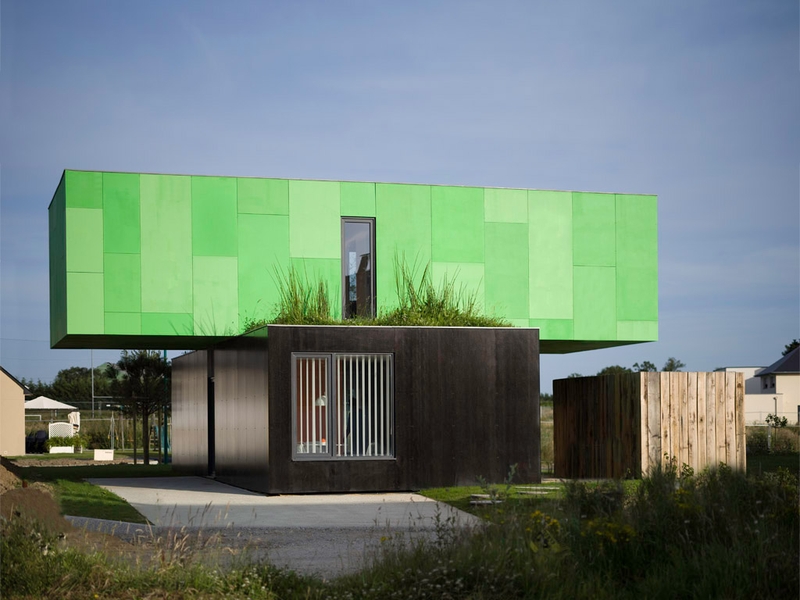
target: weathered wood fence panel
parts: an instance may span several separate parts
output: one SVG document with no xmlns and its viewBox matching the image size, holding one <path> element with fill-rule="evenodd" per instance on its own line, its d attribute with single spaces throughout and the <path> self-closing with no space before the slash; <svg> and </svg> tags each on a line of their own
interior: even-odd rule
<svg viewBox="0 0 800 600">
<path fill-rule="evenodd" d="M 723 462 L 742 472 L 746 467 L 743 374 L 729 372 L 663 372 L 659 373 L 638 373 L 554 380 L 554 468 L 556 477 L 577 478 L 603 478 L 638 477 L 673 458 L 679 466 L 685 464 L 697 470 Z"/>
</svg>

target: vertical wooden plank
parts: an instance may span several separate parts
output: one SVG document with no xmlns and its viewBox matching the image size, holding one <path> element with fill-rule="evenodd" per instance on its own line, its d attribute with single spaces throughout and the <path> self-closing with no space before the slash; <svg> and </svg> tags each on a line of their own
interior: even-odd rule
<svg viewBox="0 0 800 600">
<path fill-rule="evenodd" d="M 689 464 L 688 449 L 688 403 L 686 393 L 687 381 L 685 373 L 679 372 L 675 372 L 671 374 L 676 385 L 672 387 L 676 390 L 675 399 L 680 408 L 679 424 L 680 432 L 680 438 L 679 445 L 680 453 L 678 463 L 679 469 L 684 464 Z"/>
<path fill-rule="evenodd" d="M 714 372 L 716 389 L 715 391 L 717 411 L 716 415 L 717 423 L 717 462 L 728 462 L 725 449 L 725 373 L 721 371 Z"/>
<path fill-rule="evenodd" d="M 726 437 L 725 448 L 726 463 L 732 468 L 736 468 L 735 452 L 736 448 L 735 423 L 735 403 L 736 373 L 726 373 L 725 382 L 725 433 Z"/>
<path fill-rule="evenodd" d="M 707 412 L 706 401 L 706 373 L 702 372 L 696 374 L 697 378 L 696 384 L 697 404 L 697 469 L 701 470 L 708 466 L 706 458 L 707 454 L 706 439 L 706 416 Z"/>
<path fill-rule="evenodd" d="M 662 446 L 661 453 L 659 459 L 663 467 L 667 466 L 668 462 L 673 458 L 672 441 L 672 414 L 670 400 L 670 384 L 669 373 L 659 372 L 660 388 L 659 402 L 661 409 L 661 416 Z"/>
<path fill-rule="evenodd" d="M 706 373 L 706 381 L 706 465 L 713 467 L 717 465 L 716 422 L 716 387 L 715 382 L 716 378 L 715 373 Z"/>
<path fill-rule="evenodd" d="M 697 372 L 687 372 L 686 377 L 687 385 L 685 394 L 688 406 L 688 418 L 687 422 L 688 430 L 688 443 L 687 441 L 688 452 L 687 456 L 689 464 L 693 470 L 699 471 L 698 450 L 698 427 L 697 418 L 698 414 L 697 393 Z"/>
<path fill-rule="evenodd" d="M 640 478 L 648 472 L 650 467 L 649 446 L 649 415 L 646 397 L 646 373 L 639 373 L 635 375 L 633 380 L 634 386 L 632 393 L 632 400 L 635 404 L 637 412 L 637 418 L 634 431 L 635 439 L 634 443 L 638 444 L 638 455 L 636 460 L 637 470 L 636 477 Z"/>
<path fill-rule="evenodd" d="M 647 403 L 647 373 L 639 373 L 637 376 L 638 387 L 637 392 L 638 399 L 639 422 L 638 430 L 639 440 L 639 478 L 649 471 L 650 465 L 649 445 L 650 441 L 650 416 Z"/>
<path fill-rule="evenodd" d="M 681 412 L 681 408 L 679 388 L 679 381 L 674 373 L 667 373 L 670 383 L 670 407 L 671 422 L 670 426 L 671 430 L 671 456 L 675 459 L 679 469 L 682 463 L 681 450 L 682 441 Z"/>
<path fill-rule="evenodd" d="M 746 473 L 746 440 L 745 429 L 744 406 L 744 377 L 743 373 L 736 373 L 735 390 L 735 412 L 736 434 L 736 450 L 737 466 L 740 471 Z"/>
<path fill-rule="evenodd" d="M 651 470 L 662 463 L 662 456 L 661 402 L 660 385 L 660 378 L 658 373 L 652 372 L 646 374 L 645 384 L 644 385 L 648 417 L 648 452 L 649 456 L 648 469 Z"/>
</svg>

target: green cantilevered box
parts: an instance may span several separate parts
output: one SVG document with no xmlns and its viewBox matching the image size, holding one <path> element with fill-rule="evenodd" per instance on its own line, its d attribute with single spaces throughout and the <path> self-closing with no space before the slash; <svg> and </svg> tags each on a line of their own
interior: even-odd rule
<svg viewBox="0 0 800 600">
<path fill-rule="evenodd" d="M 430 264 L 435 282 L 447 275 L 476 292 L 487 313 L 505 317 L 515 326 L 540 328 L 541 352 L 567 352 L 657 340 L 658 326 L 657 197 L 641 195 L 426 185 L 98 172 L 66 170 L 49 206 L 51 345 L 55 348 L 198 348 L 240 332 L 246 320 L 271 317 L 278 298 L 276 275 L 294 266 L 312 278 L 323 278 L 338 298 L 343 288 L 343 219 L 352 218 L 372 224 L 371 297 L 378 311 L 396 303 L 394 263 L 399 255 L 418 265 Z"/>
</svg>

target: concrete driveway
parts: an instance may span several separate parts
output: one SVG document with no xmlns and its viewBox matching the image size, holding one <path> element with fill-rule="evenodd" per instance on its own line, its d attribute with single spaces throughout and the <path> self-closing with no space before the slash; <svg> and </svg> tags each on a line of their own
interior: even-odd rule
<svg viewBox="0 0 800 600">
<path fill-rule="evenodd" d="M 104 487 L 126 500 L 159 529 L 180 527 L 197 528 L 216 532 L 227 543 L 244 540 L 254 560 L 267 560 L 303 573 L 332 577 L 361 568 L 374 558 L 382 542 L 389 538 L 407 543 L 423 538 L 430 539 L 436 535 L 437 524 L 455 527 L 475 525 L 481 521 L 469 514 L 413 493 L 343 494 L 265 496 L 199 477 L 160 477 L 120 479 L 89 479 L 91 483 Z"/>
</svg>

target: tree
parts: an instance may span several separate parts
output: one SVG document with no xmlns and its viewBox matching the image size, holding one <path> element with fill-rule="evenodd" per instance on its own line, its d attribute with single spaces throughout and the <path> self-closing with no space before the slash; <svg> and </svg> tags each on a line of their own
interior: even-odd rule
<svg viewBox="0 0 800 600">
<path fill-rule="evenodd" d="M 32 397 L 44 396 L 51 397 L 53 396 L 51 384 L 42 382 L 39 378 L 35 383 L 32 379 L 30 380 L 23 378 L 19 380 L 30 392 Z"/>
<path fill-rule="evenodd" d="M 641 363 L 634 363 L 632 368 L 634 372 L 656 372 L 657 368 L 654 363 L 648 361 L 644 361 Z"/>
<path fill-rule="evenodd" d="M 170 398 L 171 365 L 158 351 L 141 350 L 131 351 L 123 350 L 120 359 L 117 363 L 108 365 L 106 373 L 111 382 L 111 391 L 129 411 L 133 413 L 134 423 L 138 412 L 142 419 L 143 449 L 144 463 L 149 466 L 149 448 L 150 444 L 149 417 L 161 407 L 166 406 Z"/>
<path fill-rule="evenodd" d="M 629 368 L 618 365 L 614 365 L 606 367 L 597 373 L 598 376 L 609 375 L 625 374 L 633 372 Z"/>
<path fill-rule="evenodd" d="M 583 377 L 583 375 L 579 373 L 575 372 L 573 372 L 566 377 L 569 378 L 579 378 Z"/>
<path fill-rule="evenodd" d="M 669 357 L 666 362 L 662 370 L 666 372 L 674 372 L 679 371 L 687 365 L 681 361 L 673 357 Z"/>
<path fill-rule="evenodd" d="M 800 340 L 798 339 L 793 339 L 790 343 L 785 346 L 785 350 L 783 351 L 782 356 L 785 356 L 800 345 Z"/>
</svg>

